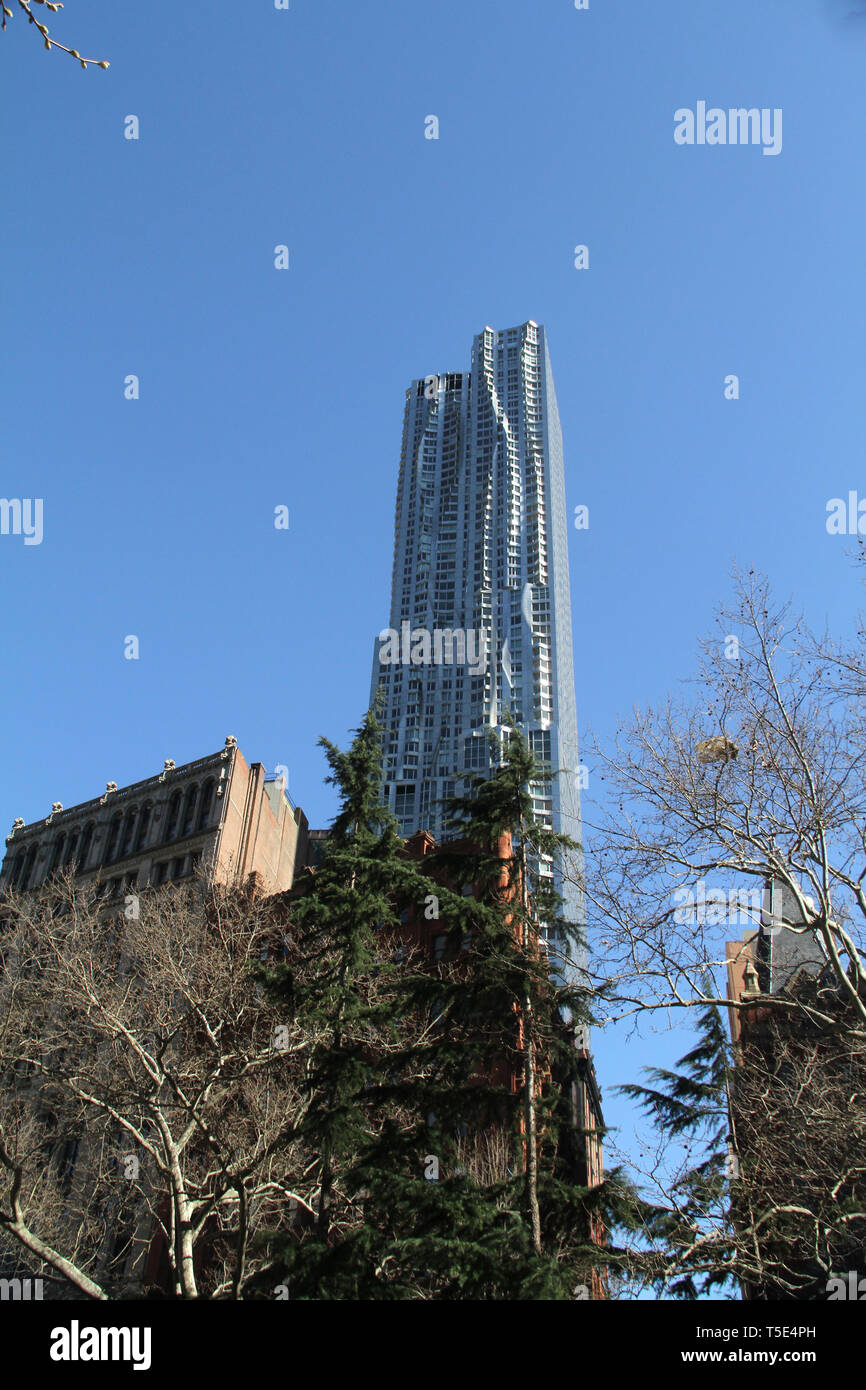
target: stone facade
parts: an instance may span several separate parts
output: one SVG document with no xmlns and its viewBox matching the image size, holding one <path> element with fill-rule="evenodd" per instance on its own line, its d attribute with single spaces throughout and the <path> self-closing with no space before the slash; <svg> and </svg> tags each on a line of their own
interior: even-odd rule
<svg viewBox="0 0 866 1390">
<path fill-rule="evenodd" d="M 57 870 L 74 867 L 80 876 L 103 883 L 105 897 L 118 897 L 138 889 L 188 877 L 201 866 L 219 883 L 242 883 L 255 873 L 265 894 L 287 890 L 307 855 L 308 823 L 301 809 L 290 802 L 282 779 L 268 778 L 262 763 L 248 764 L 232 736 L 218 752 L 178 767 L 169 759 L 160 774 L 123 788 L 109 782 L 102 796 L 65 810 L 58 802 L 44 821 L 14 823 L 0 873 L 0 888 L 35 889 Z"/>
</svg>

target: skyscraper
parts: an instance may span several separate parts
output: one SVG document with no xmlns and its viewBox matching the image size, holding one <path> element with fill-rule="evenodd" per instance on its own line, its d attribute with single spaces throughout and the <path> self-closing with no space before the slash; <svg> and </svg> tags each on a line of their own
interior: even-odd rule
<svg viewBox="0 0 866 1390">
<path fill-rule="evenodd" d="M 504 717 L 508 711 L 538 757 L 558 772 L 551 785 L 533 786 L 535 812 L 541 821 L 580 840 L 580 806 L 562 437 L 545 329 L 532 321 L 500 332 L 488 327 L 474 338 L 471 369 L 414 380 L 406 394 L 396 513 L 390 625 L 376 640 L 371 695 L 381 686 L 385 697 L 385 796 L 406 836 L 419 828 L 443 835 L 441 799 L 460 792 L 462 775 L 489 771 L 488 729 L 507 738 Z M 581 860 L 576 856 L 569 875 L 557 875 L 566 921 L 583 923 L 583 901 L 576 882 Z M 544 929 L 552 955 L 559 955 L 555 930 Z"/>
</svg>

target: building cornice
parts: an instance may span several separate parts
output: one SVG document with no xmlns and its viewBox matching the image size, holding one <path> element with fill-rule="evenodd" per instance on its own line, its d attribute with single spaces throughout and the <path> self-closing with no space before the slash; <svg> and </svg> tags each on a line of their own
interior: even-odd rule
<svg viewBox="0 0 866 1390">
<path fill-rule="evenodd" d="M 217 768 L 228 759 L 235 749 L 237 743 L 228 743 L 222 750 L 177 767 L 165 767 L 163 772 L 125 787 L 114 790 L 107 789 L 102 795 L 58 812 L 52 812 L 49 817 L 22 825 L 15 825 L 11 834 L 6 837 L 6 844 L 19 844 L 44 832 L 47 825 L 60 826 L 89 813 L 97 814 L 107 803 L 124 802 L 136 799 L 150 791 L 154 792 L 171 782 L 184 779 L 197 772 Z"/>
</svg>

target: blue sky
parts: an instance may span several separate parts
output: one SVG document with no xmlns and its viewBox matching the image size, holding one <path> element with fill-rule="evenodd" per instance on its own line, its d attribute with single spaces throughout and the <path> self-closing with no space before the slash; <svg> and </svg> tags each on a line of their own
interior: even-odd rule
<svg viewBox="0 0 866 1390">
<path fill-rule="evenodd" d="M 565 438 L 567 502 L 590 506 L 590 530 L 570 535 L 577 695 L 580 721 L 604 737 L 619 715 L 658 699 L 689 671 L 735 560 L 761 568 L 817 622 L 848 630 L 860 596 L 844 539 L 825 532 L 826 500 L 866 486 L 863 463 L 864 179 L 866 20 L 860 0 L 736 0 L 720 3 L 595 0 L 582 12 L 569 0 L 442 0 L 434 7 L 397 0 L 293 0 L 287 12 L 264 0 L 156 7 L 134 0 L 70 0 L 50 25 L 59 41 L 112 64 L 107 73 L 46 52 L 17 12 L 0 41 L 4 119 L 2 494 L 45 501 L 42 545 L 1 535 L 4 754 L 0 814 L 31 820 L 75 802 L 217 748 L 233 732 L 248 758 L 290 767 L 290 793 L 318 826 L 334 811 L 317 735 L 343 742 L 367 703 L 373 638 L 387 619 L 403 393 L 412 377 L 468 367 L 472 334 L 534 318 L 547 326 Z M 783 151 L 674 144 L 674 110 L 707 104 L 783 109 Z M 598 1041 L 602 1085 L 626 1079 L 637 1064 L 686 1051 L 682 1034 L 671 1043 Z M 290 270 L 273 268 L 277 244 L 290 246 Z M 589 270 L 573 268 L 575 244 L 589 246 Z M 127 375 L 140 376 L 140 400 L 123 399 Z M 123 659 L 126 635 L 139 636 L 140 660 Z M 727 374 L 739 375 L 740 400 L 724 400 Z M 278 504 L 290 508 L 289 531 L 272 526 Z M 123 138 L 127 115 L 139 116 L 140 139 Z M 440 139 L 423 138 L 429 114 L 440 118 Z"/>
</svg>

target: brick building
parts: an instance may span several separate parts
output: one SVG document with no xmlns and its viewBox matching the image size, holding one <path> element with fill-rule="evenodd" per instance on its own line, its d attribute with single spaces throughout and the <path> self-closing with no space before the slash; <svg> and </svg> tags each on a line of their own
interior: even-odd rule
<svg viewBox="0 0 866 1390">
<path fill-rule="evenodd" d="M 729 1010 L 734 1063 L 728 1090 L 733 1225 L 747 1232 L 754 1271 L 739 1280 L 744 1301 L 825 1299 L 829 1272 L 861 1266 L 864 1259 L 862 1207 L 864 1196 L 862 1170 L 857 1163 L 864 1132 L 864 1052 L 845 1032 L 851 1021 L 848 1002 L 817 933 L 808 926 L 794 893 L 776 880 L 765 885 L 760 925 L 726 946 L 729 999 L 749 1007 Z M 796 1221 L 777 1219 L 752 1231 L 755 1211 L 796 1214 Z"/>
<path fill-rule="evenodd" d="M 28 824 L 15 820 L 0 872 L 0 892 L 37 890 L 57 871 L 73 871 L 83 880 L 99 883 L 109 912 L 115 900 L 133 892 L 179 880 L 189 882 L 200 867 L 214 881 L 227 884 L 254 884 L 257 892 L 274 895 L 290 888 L 308 853 L 308 824 L 302 810 L 290 801 L 282 778 L 268 777 L 263 763 L 247 763 L 234 737 L 227 737 L 221 750 L 178 767 L 169 759 L 160 774 L 122 788 L 111 781 L 102 796 L 66 809 L 56 802 L 47 818 Z M 153 1244 L 153 1221 L 145 1202 L 137 1212 L 127 1213 L 116 1229 L 108 1229 L 100 1259 L 108 1263 L 131 1236 L 127 1278 L 140 1278 Z M 70 1212 L 75 1209 L 75 1196 L 98 1161 L 84 1138 L 56 1145 L 48 1159 L 63 1174 Z M 12 1245 L 0 1250 L 0 1276 L 15 1277 L 31 1273 L 23 1251 Z M 63 1286 L 51 1296 L 73 1297 Z"/>
<path fill-rule="evenodd" d="M 573 1125 L 583 1136 L 583 1159 L 577 1180 L 590 1187 L 599 1185 L 603 1179 L 602 1135 L 604 1127 L 601 1092 L 597 1082 L 592 1055 L 586 1045 L 585 1029 L 570 1027 L 563 1023 L 578 1058 L 577 1079 L 569 1084 L 569 1098 Z M 428 920 L 409 910 L 406 914 L 404 930 L 408 941 L 422 949 L 435 959 L 441 958 L 448 948 L 446 935 L 436 920 Z M 411 859 L 424 859 L 437 849 L 436 841 L 428 831 L 418 831 L 406 841 L 406 852 Z M 504 864 L 512 854 L 511 836 L 506 834 L 500 838 L 499 852 Z M 510 1082 L 511 1090 L 516 1091 L 521 1083 L 520 1074 L 512 1073 L 509 1078 L 505 1074 L 497 1079 Z M 539 1081 L 546 1080 L 563 1083 L 547 1071 L 539 1072 Z M 448 847 L 451 852 L 460 852 L 460 842 L 452 842 Z M 509 876 L 503 866 L 503 887 Z"/>
<path fill-rule="evenodd" d="M 308 825 L 302 810 L 290 801 L 282 778 L 268 777 L 263 763 L 248 763 L 231 735 L 219 751 L 178 767 L 167 759 L 160 774 L 125 787 L 109 782 L 103 795 L 67 809 L 57 802 L 44 820 L 14 822 L 0 873 L 0 889 L 35 889 L 57 870 L 74 868 L 80 876 L 101 881 L 106 898 L 119 897 L 134 890 L 192 876 L 201 865 L 217 882 L 240 883 L 257 873 L 263 893 L 276 893 L 289 888 L 307 855 Z"/>
</svg>

